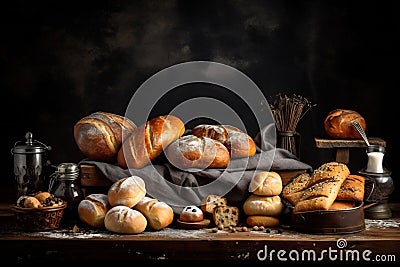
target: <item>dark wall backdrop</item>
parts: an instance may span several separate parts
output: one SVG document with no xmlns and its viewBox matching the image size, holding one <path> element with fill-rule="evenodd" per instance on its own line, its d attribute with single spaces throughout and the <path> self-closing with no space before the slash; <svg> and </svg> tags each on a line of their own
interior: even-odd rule
<svg viewBox="0 0 400 267">
<path fill-rule="evenodd" d="M 1 6 L 0 50 L 3 150 L 4 165 L 1 186 L 12 186 L 14 181 L 11 149 L 16 141 L 22 141 L 26 132 L 31 131 L 36 139 L 53 147 L 49 157 L 54 165 L 63 162 L 77 162 L 84 158 L 73 140 L 73 125 L 82 117 L 96 111 L 106 111 L 122 115 L 135 91 L 148 78 L 165 68 L 182 62 L 204 60 L 227 64 L 243 72 L 257 84 L 267 98 L 279 94 L 298 94 L 307 98 L 315 105 L 300 121 L 297 129 L 301 136 L 301 160 L 315 167 L 335 157 L 333 151 L 315 148 L 314 137 L 323 136 L 322 122 L 329 111 L 338 108 L 353 109 L 362 114 L 367 122 L 367 136 L 382 137 L 388 144 L 383 164 L 391 171 L 396 185 L 399 181 L 396 160 L 399 149 L 393 117 L 397 113 L 396 84 L 398 51 L 395 1 L 186 1 L 8 1 Z M 349 168 L 354 172 L 366 166 L 366 155 L 363 149 L 351 149 Z M 398 198 L 400 184 L 391 198 Z M 256 134 L 250 124 L 249 133 Z"/>
</svg>

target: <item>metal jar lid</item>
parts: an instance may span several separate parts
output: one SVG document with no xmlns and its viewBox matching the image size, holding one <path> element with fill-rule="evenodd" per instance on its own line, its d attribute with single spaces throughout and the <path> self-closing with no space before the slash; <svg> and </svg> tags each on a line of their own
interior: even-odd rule
<svg viewBox="0 0 400 267">
<path fill-rule="evenodd" d="M 77 164 L 73 163 L 62 163 L 57 166 L 57 172 L 61 174 L 74 174 L 79 173 L 79 168 Z"/>
<path fill-rule="evenodd" d="M 14 146 L 11 150 L 12 155 L 13 154 L 29 154 L 44 153 L 47 151 L 51 150 L 51 147 L 44 144 L 36 140 L 33 140 L 33 136 L 31 132 L 27 132 L 25 135 L 26 142 L 21 141 L 17 141 L 14 145 Z"/>
</svg>

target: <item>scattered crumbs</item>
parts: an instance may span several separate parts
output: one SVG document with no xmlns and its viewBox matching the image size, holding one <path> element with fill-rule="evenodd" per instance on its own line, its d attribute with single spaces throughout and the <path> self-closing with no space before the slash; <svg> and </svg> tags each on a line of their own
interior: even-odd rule
<svg viewBox="0 0 400 267">
<path fill-rule="evenodd" d="M 399 228 L 400 226 L 400 220 L 398 219 L 383 219 L 379 220 L 375 219 L 365 219 L 365 223 L 366 229 L 373 228 L 377 228 L 381 229 L 388 228 Z"/>
</svg>

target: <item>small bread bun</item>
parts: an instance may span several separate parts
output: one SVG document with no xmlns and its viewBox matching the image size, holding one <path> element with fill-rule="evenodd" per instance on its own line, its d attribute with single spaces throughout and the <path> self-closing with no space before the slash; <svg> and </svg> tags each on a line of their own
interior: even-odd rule
<svg viewBox="0 0 400 267">
<path fill-rule="evenodd" d="M 323 124 L 326 135 L 331 138 L 348 139 L 360 139 L 362 138 L 358 132 L 352 124 L 353 120 L 354 121 L 358 122 L 364 131 L 366 130 L 366 122 L 364 118 L 357 112 L 352 110 L 342 109 L 336 109 L 328 113 L 328 114 L 324 120 Z"/>
<path fill-rule="evenodd" d="M 24 199 L 24 207 L 27 208 L 38 208 L 42 206 L 40 201 L 36 198 L 31 196 L 29 196 Z"/>
<path fill-rule="evenodd" d="M 258 173 L 253 177 L 253 178 L 250 183 L 250 191 L 257 195 L 264 196 L 272 196 L 279 195 L 282 191 L 282 186 L 283 188 L 281 176 L 276 172 L 270 171 L 263 171 Z"/>
<path fill-rule="evenodd" d="M 35 195 L 36 200 L 37 199 L 41 202 L 39 203 L 44 203 L 46 199 L 50 197 L 52 195 L 48 192 L 41 192 Z"/>
<path fill-rule="evenodd" d="M 180 214 L 180 218 L 179 216 L 180 221 L 189 222 L 198 222 L 203 220 L 204 218 L 204 216 L 202 210 L 196 206 L 192 206 L 192 205 L 190 206 L 186 206 L 182 211 Z"/>
<path fill-rule="evenodd" d="M 169 205 L 164 202 L 160 202 L 156 199 L 151 198 L 146 196 L 136 204 L 134 208 L 142 213 L 146 218 L 148 222 L 149 227 L 155 230 L 159 230 L 168 226 L 173 222 L 174 214 L 173 209 Z"/>
<path fill-rule="evenodd" d="M 143 179 L 137 176 L 130 176 L 121 179 L 111 185 L 108 191 L 108 201 L 112 207 L 120 205 L 123 205 L 131 208 L 137 204 L 146 194 L 145 183 Z"/>
<path fill-rule="evenodd" d="M 251 227 L 255 226 L 274 227 L 278 226 L 280 222 L 279 218 L 271 216 L 266 216 L 255 215 L 251 216 L 248 216 L 246 219 L 246 224 Z"/>
<path fill-rule="evenodd" d="M 87 196 L 86 195 L 85 199 L 80 202 L 78 206 L 78 214 L 81 221 L 93 227 L 98 228 L 104 228 L 104 221 L 105 215 L 110 208 L 110 204 L 108 202 L 108 196 L 104 194 L 91 194 Z"/>
<path fill-rule="evenodd" d="M 147 225 L 147 221 L 144 215 L 140 212 L 136 210 L 130 208 L 126 206 L 115 206 L 110 209 L 106 214 L 104 220 L 105 228 L 109 231 L 117 233 L 126 234 L 135 234 L 142 233 L 146 229 Z"/>
<path fill-rule="evenodd" d="M 268 197 L 264 196 L 260 196 L 252 194 L 245 201 L 243 205 L 243 209 L 246 215 L 255 215 L 274 216 L 280 216 L 283 210 L 283 204 L 282 204 L 280 196 L 274 196 Z"/>
</svg>

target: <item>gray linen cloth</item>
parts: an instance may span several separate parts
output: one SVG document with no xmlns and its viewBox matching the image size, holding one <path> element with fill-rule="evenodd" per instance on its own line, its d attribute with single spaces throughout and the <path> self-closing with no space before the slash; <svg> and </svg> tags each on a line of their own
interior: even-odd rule
<svg viewBox="0 0 400 267">
<path fill-rule="evenodd" d="M 147 196 L 157 199 L 170 205 L 176 214 L 179 214 L 185 206 L 192 205 L 200 206 L 202 198 L 210 194 L 214 194 L 227 197 L 229 205 L 235 205 L 240 206 L 251 193 L 249 189 L 249 184 L 255 173 L 262 171 L 297 170 L 303 170 L 312 171 L 312 167 L 306 163 L 302 162 L 294 155 L 287 150 L 280 148 L 275 148 L 275 132 L 275 126 L 270 124 L 263 128 L 254 139 L 257 146 L 257 151 L 254 156 L 246 158 L 232 159 L 229 165 L 226 169 L 182 170 L 170 164 L 163 154 L 153 163 L 141 169 L 125 169 L 113 164 L 85 159 L 79 163 L 84 164 L 94 165 L 109 179 L 113 182 L 117 181 L 122 178 L 134 175 L 141 177 L 145 182 Z"/>
</svg>

